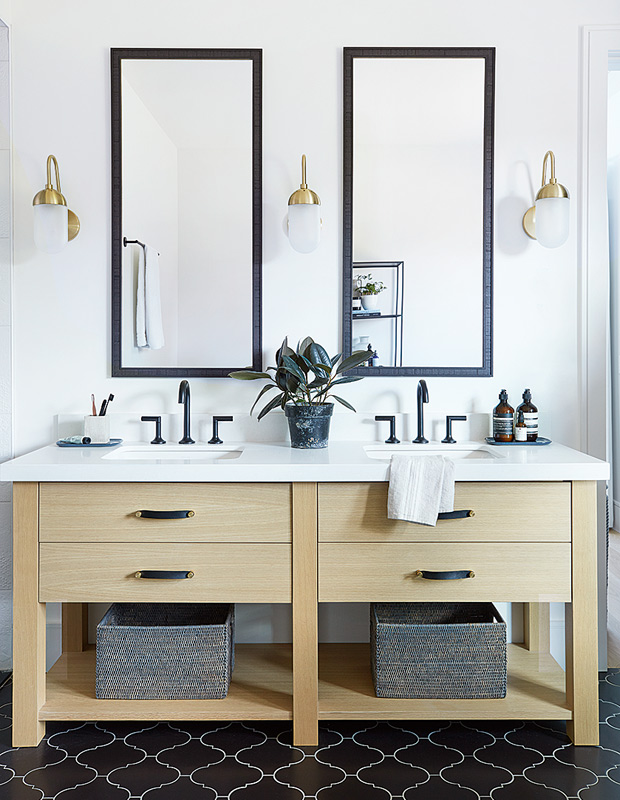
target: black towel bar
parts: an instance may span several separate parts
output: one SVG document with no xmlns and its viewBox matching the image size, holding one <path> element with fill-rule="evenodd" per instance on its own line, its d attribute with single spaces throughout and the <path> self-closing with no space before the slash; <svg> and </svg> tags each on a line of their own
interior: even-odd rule
<svg viewBox="0 0 620 800">
<path fill-rule="evenodd" d="M 142 242 L 136 239 L 134 240 L 130 240 L 126 238 L 128 237 L 123 237 L 123 247 L 127 247 L 128 244 L 135 244 L 139 245 L 144 249 L 146 245 Z M 158 256 L 161 255 L 158 251 Z"/>
</svg>

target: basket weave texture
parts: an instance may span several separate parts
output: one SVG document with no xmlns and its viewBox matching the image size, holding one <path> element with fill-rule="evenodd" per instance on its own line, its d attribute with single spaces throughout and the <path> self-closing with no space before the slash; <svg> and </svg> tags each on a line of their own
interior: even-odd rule
<svg viewBox="0 0 620 800">
<path fill-rule="evenodd" d="M 97 627 L 96 676 L 96 697 L 102 699 L 220 699 L 226 697 L 234 664 L 234 605 L 222 604 L 134 604 L 116 603 L 111 606 Z"/>
<path fill-rule="evenodd" d="M 376 695 L 385 698 L 474 699 L 502 698 L 506 696 L 507 674 L 506 625 L 492 603 L 371 603 L 371 666 Z"/>
</svg>

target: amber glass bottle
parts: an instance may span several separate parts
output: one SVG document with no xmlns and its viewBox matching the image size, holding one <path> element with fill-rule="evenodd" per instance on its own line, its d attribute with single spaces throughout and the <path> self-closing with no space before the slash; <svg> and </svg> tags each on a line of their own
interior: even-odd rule
<svg viewBox="0 0 620 800">
<path fill-rule="evenodd" d="M 536 406 L 531 403 L 531 393 L 529 389 L 526 389 L 522 396 L 524 402 L 517 407 L 517 414 L 522 411 L 527 429 L 527 442 L 536 442 L 538 435 L 538 410 Z"/>
<path fill-rule="evenodd" d="M 524 415 L 522 411 L 517 411 L 517 420 L 515 424 L 514 435 L 514 441 L 523 442 L 527 442 L 527 428 L 524 419 Z"/>
<path fill-rule="evenodd" d="M 493 409 L 493 437 L 496 442 L 511 442 L 514 438 L 513 432 L 514 416 L 514 409 L 509 405 L 507 392 L 504 388 L 499 395 L 500 403 Z"/>
</svg>

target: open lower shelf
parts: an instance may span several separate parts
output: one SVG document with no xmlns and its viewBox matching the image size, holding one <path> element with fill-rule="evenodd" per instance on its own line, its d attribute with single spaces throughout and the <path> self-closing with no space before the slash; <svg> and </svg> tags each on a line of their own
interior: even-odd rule
<svg viewBox="0 0 620 800">
<path fill-rule="evenodd" d="M 39 714 L 39 720 L 74 720 L 85 721 L 138 720 L 292 720 L 292 645 L 237 645 L 235 649 L 235 666 L 228 696 L 220 700 L 101 700 L 95 698 L 95 663 L 96 655 L 94 646 L 83 652 L 64 653 L 47 674 L 46 701 Z"/>
<path fill-rule="evenodd" d="M 531 652 L 516 644 L 508 645 L 508 688 L 506 698 L 490 700 L 422 700 L 377 698 L 375 694 L 371 675 L 369 644 L 321 644 L 319 652 L 319 719 L 341 720 L 364 719 L 431 719 L 435 720 L 448 719 L 539 719 L 544 720 L 573 718 L 566 701 L 564 672 L 549 654 Z"/>
</svg>

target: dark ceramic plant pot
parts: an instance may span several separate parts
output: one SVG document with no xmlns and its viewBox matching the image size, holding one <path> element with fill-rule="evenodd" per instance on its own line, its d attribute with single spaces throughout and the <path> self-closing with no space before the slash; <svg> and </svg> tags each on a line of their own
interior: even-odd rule
<svg viewBox="0 0 620 800">
<path fill-rule="evenodd" d="M 333 403 L 328 403 L 321 405 L 286 405 L 284 409 L 288 422 L 292 448 L 307 449 L 327 448 L 328 444 L 330 422 L 333 410 Z"/>
</svg>

